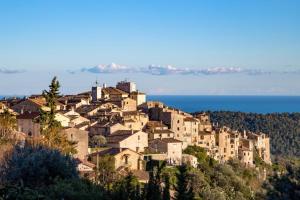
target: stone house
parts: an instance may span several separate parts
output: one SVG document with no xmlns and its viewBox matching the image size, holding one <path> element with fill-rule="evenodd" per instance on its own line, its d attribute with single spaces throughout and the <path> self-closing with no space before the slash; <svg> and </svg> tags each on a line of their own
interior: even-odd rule
<svg viewBox="0 0 300 200">
<path fill-rule="evenodd" d="M 96 114 L 101 107 L 100 105 L 84 105 L 80 106 L 80 107 L 76 109 L 76 112 L 80 114 L 81 116 L 86 117 L 92 116 L 96 115 Z"/>
<path fill-rule="evenodd" d="M 183 141 L 187 143 L 187 145 L 197 145 L 198 141 L 199 124 L 199 120 L 195 118 L 191 117 L 185 117 L 183 121 L 184 125 L 183 123 L 184 128 L 184 132 L 183 136 L 185 140 Z"/>
<path fill-rule="evenodd" d="M 123 125 L 130 129 L 137 130 L 143 130 L 145 127 L 149 119 L 148 120 L 148 115 L 144 113 L 137 111 L 123 111 L 121 114 L 121 116 L 123 120 Z"/>
<path fill-rule="evenodd" d="M 109 99 L 113 101 L 119 101 L 125 98 L 128 98 L 129 96 L 129 94 L 128 93 L 116 88 L 112 87 L 104 87 L 106 88 L 102 88 L 102 97 L 105 99 Z"/>
<path fill-rule="evenodd" d="M 70 125 L 70 121 L 71 121 L 70 117 L 67 116 L 60 112 L 59 112 L 55 114 L 55 120 L 61 123 L 62 127 L 69 127 Z"/>
<path fill-rule="evenodd" d="M 126 98 L 120 99 L 114 100 L 116 99 L 109 100 L 108 102 L 116 105 L 124 111 L 136 111 L 137 109 L 137 105 L 135 100 L 127 97 Z"/>
<path fill-rule="evenodd" d="M 137 152 L 144 152 L 145 148 L 149 147 L 148 146 L 148 134 L 142 131 L 134 130 L 119 130 L 108 136 L 107 137 L 107 144 L 109 147 L 118 148 L 127 148 Z"/>
<path fill-rule="evenodd" d="M 130 93 L 130 98 L 134 99 L 137 103 L 137 106 L 141 105 L 146 102 L 146 94 L 138 91 L 135 91 Z"/>
<path fill-rule="evenodd" d="M 120 170 L 124 169 L 131 170 L 142 170 L 143 166 L 142 161 L 143 163 L 142 155 L 130 149 L 126 148 L 110 148 L 108 149 L 90 154 L 91 159 L 92 163 L 97 164 L 97 161 L 100 157 L 110 155 L 108 156 L 113 156 L 114 160 L 115 171 L 116 170 Z"/>
<path fill-rule="evenodd" d="M 40 136 L 40 125 L 38 121 L 40 113 L 38 112 L 34 112 L 28 113 L 30 112 L 24 112 L 24 113 L 17 116 L 17 123 L 18 131 L 26 134 L 31 137 L 36 137 Z"/>
<path fill-rule="evenodd" d="M 167 155 L 167 162 L 172 165 L 180 165 L 182 161 L 182 141 L 172 138 L 163 138 L 161 139 L 155 139 L 151 141 L 149 141 L 149 149 L 151 152 L 158 153 L 163 153 Z"/>
<path fill-rule="evenodd" d="M 79 158 L 77 159 L 85 160 L 88 154 L 88 132 L 86 131 L 75 128 L 68 128 L 63 130 L 63 133 L 66 134 L 69 141 L 76 142 L 75 149 L 76 147 L 77 152 L 74 156 L 74 158 Z"/>
<path fill-rule="evenodd" d="M 130 129 L 119 123 L 110 121 L 105 121 L 103 122 L 99 122 L 93 125 L 89 128 L 89 132 L 90 136 L 97 135 L 102 135 L 106 137 L 110 135 L 119 130 L 130 130 Z"/>
<path fill-rule="evenodd" d="M 13 106 L 12 109 L 16 112 L 21 114 L 25 112 L 39 112 L 41 108 L 42 109 L 49 112 L 50 108 L 46 107 L 46 102 L 44 98 L 38 98 L 36 99 L 27 99 Z"/>
<path fill-rule="evenodd" d="M 266 134 L 262 133 L 256 133 L 248 132 L 247 134 L 247 138 L 252 140 L 254 144 L 254 146 L 259 156 L 260 157 L 264 160 L 263 161 L 267 163 L 267 164 L 271 164 L 270 151 L 270 139 Z"/>
</svg>

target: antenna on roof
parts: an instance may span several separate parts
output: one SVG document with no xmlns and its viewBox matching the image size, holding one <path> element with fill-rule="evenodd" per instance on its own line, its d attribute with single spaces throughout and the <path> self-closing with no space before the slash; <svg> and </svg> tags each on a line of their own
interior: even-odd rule
<svg viewBox="0 0 300 200">
<path fill-rule="evenodd" d="M 96 76 L 95 86 L 98 86 L 99 84 L 97 77 Z"/>
</svg>

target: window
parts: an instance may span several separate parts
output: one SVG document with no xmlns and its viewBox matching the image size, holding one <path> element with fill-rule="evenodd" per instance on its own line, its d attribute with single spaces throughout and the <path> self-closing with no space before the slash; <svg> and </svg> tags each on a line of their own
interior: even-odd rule
<svg viewBox="0 0 300 200">
<path fill-rule="evenodd" d="M 178 125 L 180 122 L 178 119 L 177 121 Z"/>
<path fill-rule="evenodd" d="M 178 132 L 180 129 L 178 126 L 177 128 Z"/>
<path fill-rule="evenodd" d="M 226 153 L 226 148 L 224 148 L 224 153 Z"/>
<path fill-rule="evenodd" d="M 203 134 L 202 136 L 201 134 L 200 139 L 203 140 L 204 138 Z"/>
<path fill-rule="evenodd" d="M 138 134 L 138 140 L 140 140 L 140 136 Z"/>
<path fill-rule="evenodd" d="M 232 152 L 231 150 L 231 154 L 234 154 L 233 150 Z"/>
<path fill-rule="evenodd" d="M 234 145 L 231 145 L 231 148 L 234 148 Z"/>
</svg>

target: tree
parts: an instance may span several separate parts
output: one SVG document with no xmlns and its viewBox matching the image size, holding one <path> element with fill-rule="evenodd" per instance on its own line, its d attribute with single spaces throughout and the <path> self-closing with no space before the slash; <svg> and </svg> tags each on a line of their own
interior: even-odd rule
<svg viewBox="0 0 300 200">
<path fill-rule="evenodd" d="M 105 137 L 101 135 L 94 135 L 94 137 L 93 135 L 89 141 L 90 144 L 89 145 L 93 147 L 100 147 L 106 144 L 107 142 Z"/>
<path fill-rule="evenodd" d="M 288 200 L 293 200 L 300 199 L 300 162 L 298 159 L 297 163 L 292 163 L 296 161 L 293 161 L 287 164 L 286 169 L 286 173 L 282 175 L 281 176 L 277 175 L 274 176 L 269 179 L 269 183 L 264 186 L 267 191 L 267 193 L 264 198 L 264 199 L 277 200 L 283 199 Z"/>
<path fill-rule="evenodd" d="M 13 132 L 16 128 L 16 120 L 15 116 L 11 114 L 8 110 L 4 110 L 4 112 L 2 113 L 0 113 L 0 145 L 3 144 L 10 142 L 13 140 Z"/>
<path fill-rule="evenodd" d="M 41 114 L 40 119 L 42 132 L 48 127 L 50 128 L 55 127 L 59 127 L 60 125 L 60 123 L 59 122 L 55 120 L 56 108 L 56 103 L 59 96 L 59 92 L 60 84 L 56 77 L 55 76 L 52 80 L 50 85 L 49 86 L 49 91 L 45 90 L 44 90 L 42 94 L 46 101 L 46 106 L 50 108 L 50 111 L 46 111 L 42 109 L 41 110 Z"/>
<path fill-rule="evenodd" d="M 51 110 L 48 110 L 40 109 L 40 119 L 39 117 L 41 128 L 41 133 L 43 137 L 42 140 L 44 144 L 51 148 L 53 148 L 57 149 L 66 154 L 72 154 L 76 153 L 75 146 L 74 148 L 75 143 L 67 140 L 67 136 L 62 132 L 62 128 L 60 123 L 56 120 L 55 121 L 56 107 L 56 103 L 59 95 L 59 91 L 60 85 L 56 77 L 55 76 L 52 80 L 51 84 L 49 86 L 49 91 L 44 90 L 43 92 L 43 96 L 46 100 L 46 105 Z"/>
<path fill-rule="evenodd" d="M 171 199 L 170 194 L 170 177 L 167 175 L 165 175 L 164 178 L 164 182 L 163 195 L 162 199 L 165 200 L 169 200 Z"/>
<path fill-rule="evenodd" d="M 62 155 L 58 150 L 54 150 L 43 146 L 26 146 L 25 148 L 21 148 L 16 145 L 11 154 L 8 154 L 4 162 L 0 163 L 0 184 L 7 185 L 21 185 L 32 189 L 37 188 L 46 187 L 54 183 L 56 179 L 62 180 L 78 178 L 78 174 L 76 168 L 74 160 L 70 157 L 66 155 Z"/>
<path fill-rule="evenodd" d="M 96 183 L 100 184 L 100 185 L 109 190 L 111 188 L 112 184 L 116 179 L 116 175 L 114 163 L 115 163 L 114 157 L 109 155 L 104 155 L 106 156 L 97 157 L 96 172 Z"/>
<path fill-rule="evenodd" d="M 128 174 L 128 175 L 115 183 L 113 188 L 113 199 L 124 200 L 138 200 L 141 198 L 140 185 L 136 177 L 131 173 Z"/>
<path fill-rule="evenodd" d="M 152 160 L 146 164 L 149 171 L 149 175 L 150 175 L 148 184 L 147 185 L 147 192 L 146 199 L 150 200 L 153 199 L 159 200 L 162 199 L 162 190 L 161 186 L 163 181 L 162 180 L 162 173 L 165 167 L 166 167 L 166 163 L 165 161 L 161 162 L 162 161 L 156 161 Z"/>
<path fill-rule="evenodd" d="M 193 191 L 189 177 L 189 170 L 187 165 L 182 165 L 180 166 L 179 167 L 179 171 L 177 174 L 177 185 L 175 188 L 176 192 L 175 197 L 176 200 L 193 200 L 194 198 Z"/>
</svg>

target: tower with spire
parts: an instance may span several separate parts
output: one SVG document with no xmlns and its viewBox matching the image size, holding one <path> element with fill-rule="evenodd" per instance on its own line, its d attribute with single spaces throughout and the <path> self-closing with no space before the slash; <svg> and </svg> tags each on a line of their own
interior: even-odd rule
<svg viewBox="0 0 300 200">
<path fill-rule="evenodd" d="M 102 94 L 102 89 L 99 85 L 97 78 L 93 87 L 92 85 L 92 101 L 95 102 L 99 100 L 100 98 L 101 100 Z"/>
</svg>

